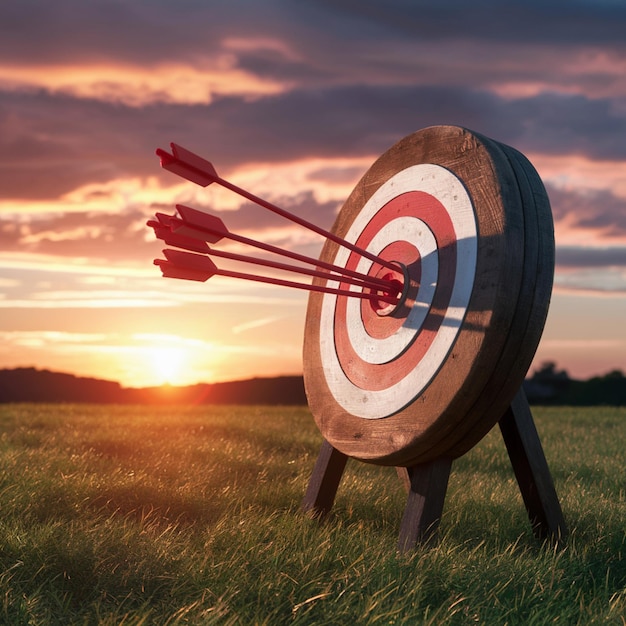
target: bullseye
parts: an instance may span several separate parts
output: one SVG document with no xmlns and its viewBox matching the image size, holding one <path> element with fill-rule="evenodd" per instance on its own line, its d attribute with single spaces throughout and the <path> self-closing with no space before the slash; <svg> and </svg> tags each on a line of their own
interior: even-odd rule
<svg viewBox="0 0 626 626">
<path fill-rule="evenodd" d="M 402 289 L 397 302 L 392 305 L 379 301 L 368 302 L 366 307 L 361 307 L 360 315 L 367 333 L 371 336 L 379 339 L 387 337 L 394 332 L 404 323 L 409 311 L 416 299 L 417 290 L 420 284 L 422 276 L 422 268 L 420 254 L 416 247 L 406 242 L 394 242 L 381 251 L 380 256 L 391 259 L 398 265 L 398 270 L 392 273 L 384 268 L 377 268 L 375 264 L 371 267 L 374 274 L 392 281 L 402 281 Z"/>
<path fill-rule="evenodd" d="M 398 264 L 398 270 L 391 272 L 386 268 L 382 268 L 376 273 L 376 277 L 389 282 L 393 285 L 393 290 L 388 292 L 383 292 L 383 295 L 391 295 L 392 291 L 398 298 L 397 303 L 389 303 L 384 300 L 371 300 L 369 304 L 372 310 L 379 316 L 387 316 L 397 312 L 404 306 L 407 297 L 410 284 L 410 276 L 406 266 L 396 261 L 393 262 Z M 371 293 L 379 293 L 374 291 L 370 289 Z"/>
</svg>

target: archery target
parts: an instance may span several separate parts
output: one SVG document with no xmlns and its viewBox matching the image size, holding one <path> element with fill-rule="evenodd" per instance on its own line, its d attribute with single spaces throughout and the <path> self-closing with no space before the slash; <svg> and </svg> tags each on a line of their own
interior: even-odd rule
<svg viewBox="0 0 626 626">
<path fill-rule="evenodd" d="M 377 419 L 389 416 L 404 407 L 418 396 L 438 370 L 453 344 L 460 328 L 471 294 L 476 263 L 476 227 L 471 200 L 459 179 L 443 167 L 431 164 L 420 164 L 408 168 L 393 176 L 373 194 L 352 224 L 344 239 L 374 254 L 384 256 L 389 246 L 401 242 L 413 246 L 421 260 L 419 285 L 410 308 L 399 327 L 382 337 L 369 334 L 362 316 L 362 302 L 342 296 L 340 305 L 337 296 L 328 294 L 323 297 L 320 325 L 321 343 L 323 369 L 328 386 L 338 404 L 355 416 L 368 419 Z M 370 273 L 375 263 L 342 247 L 333 262 L 337 265 L 350 268 L 366 274 Z M 448 280 L 447 284 L 439 284 L 439 274 Z M 398 360 L 402 361 L 402 370 L 395 367 Z"/>
<path fill-rule="evenodd" d="M 404 138 L 379 158 L 359 182 L 341 210 L 332 232 L 383 260 L 377 263 L 327 240 L 320 259 L 372 276 L 391 279 L 402 285 L 404 297 L 398 306 L 330 294 L 310 294 L 304 338 L 304 378 L 309 405 L 322 435 L 333 447 L 354 458 L 387 465 L 409 465 L 444 456 L 457 457 L 471 447 L 497 422 L 520 387 L 539 340 L 547 312 L 553 266 L 553 244 L 549 203 L 535 171 L 521 155 L 508 147 L 456 126 L 426 128 Z M 329 285 L 347 290 L 361 289 L 337 280 Z"/>
</svg>

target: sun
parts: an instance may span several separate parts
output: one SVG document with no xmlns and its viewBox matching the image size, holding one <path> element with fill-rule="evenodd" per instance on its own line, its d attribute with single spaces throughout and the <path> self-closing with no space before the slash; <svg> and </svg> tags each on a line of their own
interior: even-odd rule
<svg viewBox="0 0 626 626">
<path fill-rule="evenodd" d="M 181 374 L 185 360 L 184 349 L 173 347 L 155 347 L 148 350 L 148 358 L 158 384 L 175 384 L 178 380 Z"/>
</svg>

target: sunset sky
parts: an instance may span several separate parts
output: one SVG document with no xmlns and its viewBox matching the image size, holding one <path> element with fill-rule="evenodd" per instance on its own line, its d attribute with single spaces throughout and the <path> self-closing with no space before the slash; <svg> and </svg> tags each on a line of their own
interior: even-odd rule
<svg viewBox="0 0 626 626">
<path fill-rule="evenodd" d="M 228 0 L 115 0 L 4 0 L 0 8 L 0 368 L 28 366 L 116 380 L 127 386 L 204 382 L 301 373 L 306 293 L 216 277 L 205 283 L 164 279 L 152 262 L 163 247 L 144 223 L 156 211 L 172 213 L 176 202 L 220 213 L 229 230 L 318 257 L 321 239 L 219 188 L 201 188 L 160 169 L 155 149 L 173 141 L 211 160 L 222 176 L 327 229 L 359 178 L 382 152 L 413 131 L 436 124 L 459 124 L 519 149 L 531 160 L 547 186 L 555 219 L 557 250 L 555 285 L 547 326 L 533 367 L 551 359 L 576 378 L 626 369 L 626 3 L 622 0 L 415 1 L 409 0 Z"/>
</svg>

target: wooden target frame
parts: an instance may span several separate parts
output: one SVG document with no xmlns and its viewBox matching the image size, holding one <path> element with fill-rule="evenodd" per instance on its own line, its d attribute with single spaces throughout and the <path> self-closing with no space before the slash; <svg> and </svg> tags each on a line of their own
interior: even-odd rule
<svg viewBox="0 0 626 626">
<path fill-rule="evenodd" d="M 324 441 L 302 505 L 304 510 L 320 516 L 330 511 L 348 458 L 396 468 L 409 493 L 400 533 L 399 550 L 406 550 L 433 536 L 442 513 L 452 461 L 474 447 L 498 422 L 535 534 L 555 540 L 563 539 L 567 529 L 522 385 L 543 331 L 549 303 L 554 267 L 554 238 L 551 212 L 544 186 L 528 159 L 512 148 L 457 126 L 436 126 L 409 135 L 388 150 L 369 168 L 346 202 L 330 232 L 259 197 L 221 177 L 212 163 L 172 142 L 170 151 L 157 149 L 162 167 L 201 186 L 216 184 L 327 239 L 319 260 L 230 232 L 219 216 L 178 204 L 176 215 L 158 213 L 147 223 L 170 248 L 162 250 L 165 258 L 154 259 L 165 277 L 201 281 L 219 275 L 310 291 L 304 338 L 304 381 L 309 405 Z M 266 275 L 216 266 L 213 257 L 313 278 L 312 284 Z M 212 247 L 224 238 L 281 257 L 280 262 Z"/>
<path fill-rule="evenodd" d="M 304 339 L 304 376 L 308 402 L 324 440 L 302 507 L 319 516 L 329 512 L 348 458 L 381 465 L 396 466 L 410 494 L 401 527 L 399 548 L 403 551 L 432 536 L 441 517 L 452 460 L 466 453 L 499 423 L 534 531 L 538 536 L 562 539 L 567 530 L 527 401 L 520 388 L 541 336 L 549 304 L 554 265 L 554 238 L 549 200 L 539 177 L 524 155 L 509 147 L 459 127 L 442 126 L 423 129 L 401 140 L 373 164 L 345 203 L 332 230 L 335 235 L 397 266 L 396 273 L 327 239 L 319 260 L 374 276 L 395 280 L 403 286 L 402 300 L 396 307 L 334 294 L 312 293 L 309 298 Z M 338 281 L 332 286 L 347 290 L 356 288 Z"/>
</svg>

